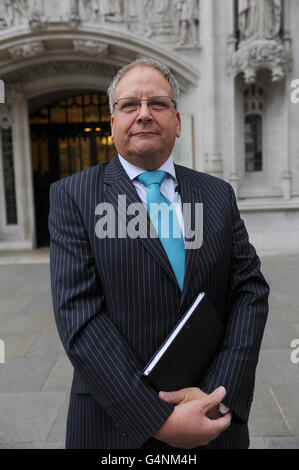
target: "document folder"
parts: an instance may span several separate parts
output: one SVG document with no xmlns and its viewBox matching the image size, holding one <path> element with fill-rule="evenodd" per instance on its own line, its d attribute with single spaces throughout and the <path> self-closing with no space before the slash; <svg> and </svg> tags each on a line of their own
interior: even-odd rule
<svg viewBox="0 0 299 470">
<path fill-rule="evenodd" d="M 158 391 L 172 391 L 187 387 L 199 386 L 200 382 L 212 361 L 216 355 L 224 335 L 224 326 L 216 311 L 205 293 L 200 293 L 155 354 L 143 370 L 143 375 L 147 377 L 154 388 Z"/>
</svg>

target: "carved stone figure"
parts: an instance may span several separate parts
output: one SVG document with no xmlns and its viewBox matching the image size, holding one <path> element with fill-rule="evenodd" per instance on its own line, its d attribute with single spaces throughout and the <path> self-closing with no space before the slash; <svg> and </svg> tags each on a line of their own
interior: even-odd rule
<svg viewBox="0 0 299 470">
<path fill-rule="evenodd" d="M 40 29 L 44 26 L 42 18 L 43 12 L 44 3 L 39 0 L 29 0 L 29 10 L 30 14 L 29 23 L 30 27 L 35 30 Z"/>
<path fill-rule="evenodd" d="M 101 15 L 103 15 L 105 21 L 108 21 L 119 22 L 123 20 L 123 14 L 121 5 L 120 0 L 101 0 L 100 3 L 100 9 Z"/>
<path fill-rule="evenodd" d="M 84 9 L 83 17 L 85 21 L 90 21 L 92 22 L 97 20 L 100 10 L 100 0 L 83 0 L 83 11 Z"/>
<path fill-rule="evenodd" d="M 239 0 L 239 16 L 238 20 L 240 35 L 240 42 L 239 47 L 235 51 L 235 44 L 231 38 L 229 42 L 228 63 L 228 69 L 229 73 L 235 74 L 243 72 L 246 83 L 255 83 L 258 71 L 266 69 L 272 72 L 272 82 L 281 82 L 292 65 L 292 54 L 289 37 L 285 35 L 282 41 L 279 35 L 281 30 L 282 10 L 282 4 L 281 0 Z"/>
<path fill-rule="evenodd" d="M 152 7 L 154 16 L 157 20 L 164 21 L 167 17 L 169 13 L 170 5 L 170 0 L 154 0 Z"/>
<path fill-rule="evenodd" d="M 151 24 L 153 21 L 153 12 L 154 0 L 131 0 L 128 5 L 129 10 L 128 11 L 128 15 L 130 19 L 136 17 L 137 22 L 136 24 L 136 28 L 139 33 L 144 34 L 149 37 L 153 34 L 153 30 Z"/>
<path fill-rule="evenodd" d="M 10 26 L 12 22 L 12 12 L 10 0 L 2 0 L 0 3 L 0 29 L 3 29 Z"/>
<path fill-rule="evenodd" d="M 198 22 L 199 18 L 198 5 L 198 0 L 175 0 L 175 5 L 177 12 L 176 16 L 177 20 L 176 28 L 179 39 L 179 45 L 184 45 L 189 44 L 190 46 L 194 46 L 198 44 Z"/>
<path fill-rule="evenodd" d="M 240 38 L 241 40 L 258 39 L 272 39 L 278 36 L 280 30 L 282 9 L 281 0 L 239 0 L 238 13 L 238 24 L 241 37 Z"/>
<path fill-rule="evenodd" d="M 28 0 L 10 0 L 12 11 L 12 21 L 14 25 L 17 25 L 23 22 L 26 17 L 28 17 L 29 12 L 28 11 Z"/>
</svg>

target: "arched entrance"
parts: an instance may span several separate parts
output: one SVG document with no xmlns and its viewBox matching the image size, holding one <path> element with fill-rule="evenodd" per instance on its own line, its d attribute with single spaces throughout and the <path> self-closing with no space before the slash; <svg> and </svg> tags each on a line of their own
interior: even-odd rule
<svg viewBox="0 0 299 470">
<path fill-rule="evenodd" d="M 45 246 L 49 244 L 48 222 L 49 204 L 49 188 L 52 183 L 60 179 L 83 170 L 99 163 L 103 163 L 112 159 L 115 153 L 115 149 L 110 134 L 110 114 L 107 96 L 103 93 L 95 92 L 87 92 L 79 94 L 69 95 L 48 104 L 30 114 L 31 145 L 34 186 L 36 232 L 36 246 Z"/>
</svg>

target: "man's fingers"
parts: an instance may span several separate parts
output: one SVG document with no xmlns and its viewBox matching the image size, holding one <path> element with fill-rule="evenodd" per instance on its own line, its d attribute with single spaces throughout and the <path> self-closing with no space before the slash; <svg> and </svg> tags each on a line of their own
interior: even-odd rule
<svg viewBox="0 0 299 470">
<path fill-rule="evenodd" d="M 203 405 L 205 410 L 207 411 L 221 403 L 226 394 L 226 392 L 225 388 L 221 386 L 222 387 L 219 387 L 206 397 L 206 398 Z"/>
<path fill-rule="evenodd" d="M 177 404 L 184 400 L 185 396 L 184 388 L 180 390 L 171 392 L 167 392 L 161 391 L 159 393 L 159 397 L 168 403 Z"/>
<path fill-rule="evenodd" d="M 212 425 L 214 428 L 214 429 L 216 436 L 217 436 L 224 431 L 230 426 L 232 417 L 232 413 L 230 412 L 223 416 L 214 420 L 212 420 Z"/>
</svg>

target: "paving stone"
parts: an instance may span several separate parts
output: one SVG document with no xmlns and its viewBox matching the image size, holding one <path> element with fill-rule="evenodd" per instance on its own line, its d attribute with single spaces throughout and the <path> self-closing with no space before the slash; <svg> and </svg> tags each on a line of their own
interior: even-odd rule
<svg viewBox="0 0 299 470">
<path fill-rule="evenodd" d="M 27 315 L 13 314 L 8 315 L 1 315 L 0 318 L 1 330 L 1 334 L 6 333 L 13 332 L 17 333 L 32 332 L 34 326 L 31 318 Z"/>
<path fill-rule="evenodd" d="M 49 330 L 53 330 L 57 331 L 57 329 L 53 312 L 45 312 L 31 311 L 33 312 L 29 312 L 25 315 L 32 321 L 32 329 L 35 330 L 39 330 L 40 332 Z"/>
<path fill-rule="evenodd" d="M 271 449 L 299 449 L 299 436 L 297 436 L 292 437 L 273 437 L 265 438 L 265 440 L 266 448 Z M 295 460 L 294 461 L 294 465 L 296 465 Z"/>
<path fill-rule="evenodd" d="M 1 298 L 0 309 L 0 315 L 2 315 L 14 313 L 19 313 L 24 307 L 24 299 L 20 300 L 14 300 L 8 297 L 7 300 L 3 300 L 3 298 Z"/>
<path fill-rule="evenodd" d="M 29 331 L 25 332 L 1 332 L 1 338 L 5 343 L 5 356 L 7 361 L 13 358 L 17 358 L 24 357 L 32 347 L 34 343 L 38 338 L 39 335 L 38 332 L 32 332 Z"/>
<path fill-rule="evenodd" d="M 66 431 L 67 416 L 69 404 L 70 389 L 66 395 L 66 397 L 58 413 L 54 422 L 51 430 L 48 437 L 48 441 L 53 442 L 60 442 L 65 441 Z"/>
<path fill-rule="evenodd" d="M 29 312 L 28 313 L 16 314 L 4 315 L 0 316 L 1 332 L 14 332 L 18 333 L 27 332 L 41 332 L 45 330 L 55 330 L 56 328 L 54 316 L 51 312 Z"/>
<path fill-rule="evenodd" d="M 34 344 L 28 353 L 26 357 L 39 356 L 43 356 L 45 355 L 58 356 L 65 351 L 64 350 L 58 334 L 57 330 L 48 330 L 50 331 L 45 331 L 39 334 Z"/>
<path fill-rule="evenodd" d="M 19 392 L 37 392 L 41 390 L 45 381 L 53 368 L 57 360 L 56 357 L 46 356 L 48 357 L 35 357 L 12 359 L 8 360 L 5 364 L 0 364 L 0 393 Z"/>
<path fill-rule="evenodd" d="M 0 265 L 6 265 L 7 267 L 11 266 L 29 264 L 49 264 L 49 248 L 40 248 L 33 250 L 9 251 L 4 252 L 0 252 Z"/>
<path fill-rule="evenodd" d="M 73 367 L 68 358 L 65 354 L 61 354 L 51 372 L 46 380 L 42 389 L 44 391 L 55 391 L 66 390 L 70 389 L 72 381 L 73 375 Z"/>
<path fill-rule="evenodd" d="M 263 383 L 271 385 L 282 384 L 299 384 L 299 379 L 298 366 L 294 365 L 291 361 L 290 355 L 293 349 L 289 348 L 285 349 L 260 350 L 260 357 L 257 369 L 259 376 L 263 382 Z"/>
<path fill-rule="evenodd" d="M 249 429 L 251 437 L 278 436 L 285 436 L 289 434 L 289 430 L 285 423 L 283 418 L 275 402 L 268 386 L 256 384 L 255 392 L 249 419 Z"/>
<path fill-rule="evenodd" d="M 42 441 L 42 442 L 14 443 L 12 443 L 0 444 L 0 449 L 12 450 L 23 449 L 44 449 L 42 450 L 51 449 L 65 449 L 65 441 L 57 442 Z"/>
<path fill-rule="evenodd" d="M 264 438 L 260 438 L 254 437 L 255 438 L 250 437 L 250 444 L 249 449 L 264 449 L 266 448 L 266 444 Z"/>
<path fill-rule="evenodd" d="M 288 328 L 293 326 L 297 321 L 298 324 L 298 316 L 299 306 L 297 307 L 292 304 L 289 305 L 285 304 L 277 304 L 277 302 L 274 306 L 272 305 L 269 306 L 268 324 L 279 323 L 284 326 Z"/>
<path fill-rule="evenodd" d="M 0 393 L 0 443 L 11 443 L 38 442 L 47 441 L 47 438 L 60 408 L 65 399 L 66 392 L 41 392 L 37 393 Z"/>
<path fill-rule="evenodd" d="M 299 436 L 299 383 L 292 384 L 291 388 L 288 384 L 286 385 L 275 385 L 271 387 L 271 388 L 283 415 L 290 428 L 290 434 Z M 293 367 L 296 371 L 297 375 L 299 375 L 299 364 Z"/>
<path fill-rule="evenodd" d="M 11 279 L 9 279 L 9 283 L 4 282 L 7 281 L 2 277 L 5 275 L 2 271 L 0 275 L 1 276 L 0 291 L 0 295 L 1 301 L 7 300 L 14 292 L 18 287 L 19 286 L 15 283 L 12 283 Z"/>
<path fill-rule="evenodd" d="M 31 297 L 30 301 L 26 302 L 26 303 L 23 308 L 20 312 L 20 314 L 27 313 L 51 313 L 53 310 L 51 295 L 49 292 L 44 295 L 42 295 L 38 287 L 38 293 L 35 297 Z"/>
<path fill-rule="evenodd" d="M 292 324 L 284 324 L 281 322 L 275 322 L 273 321 L 268 323 L 265 329 L 264 335 L 262 343 L 262 349 L 282 349 L 288 347 L 295 335 L 296 337 L 295 329 Z"/>
</svg>

